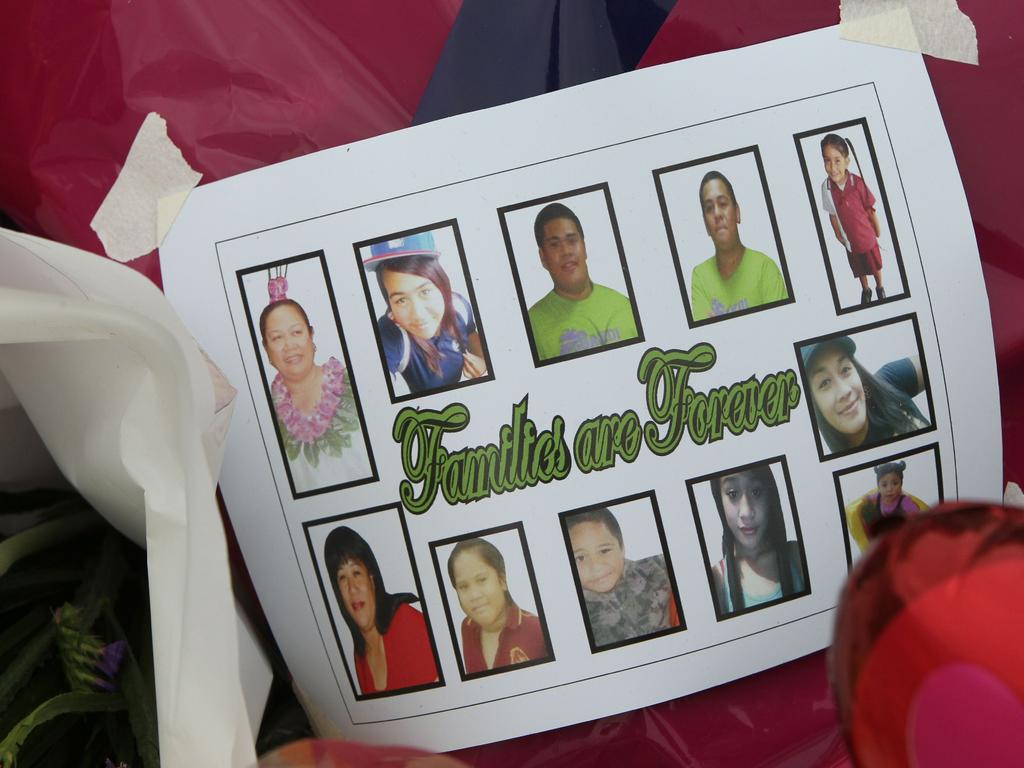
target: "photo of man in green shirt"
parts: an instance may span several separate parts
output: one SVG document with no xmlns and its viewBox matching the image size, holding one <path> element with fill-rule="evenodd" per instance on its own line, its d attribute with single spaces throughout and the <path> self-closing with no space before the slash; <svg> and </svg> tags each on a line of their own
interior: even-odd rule
<svg viewBox="0 0 1024 768">
<path fill-rule="evenodd" d="M 697 322 L 788 299 L 789 294 L 780 269 L 773 260 L 763 253 L 746 247 L 741 241 L 738 229 L 741 219 L 741 211 L 731 183 L 722 173 L 712 170 L 704 175 L 699 188 L 699 194 L 705 228 L 715 247 L 715 255 L 695 267 L 690 278 L 692 319 Z"/>
<path fill-rule="evenodd" d="M 542 265 L 552 278 L 553 289 L 530 308 L 528 314 L 538 359 L 543 361 L 586 350 L 636 338 L 638 334 L 632 305 L 629 298 L 615 290 L 593 282 L 589 274 L 584 230 L 577 215 L 564 204 L 555 202 L 541 209 L 534 222 L 534 233 Z"/>
</svg>

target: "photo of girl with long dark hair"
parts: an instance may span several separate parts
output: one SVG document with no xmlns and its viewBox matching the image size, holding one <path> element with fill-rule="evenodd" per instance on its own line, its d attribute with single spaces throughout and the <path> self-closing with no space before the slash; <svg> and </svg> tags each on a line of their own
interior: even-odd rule
<svg viewBox="0 0 1024 768">
<path fill-rule="evenodd" d="M 868 339 L 863 334 L 838 336 L 800 345 L 799 352 L 805 376 L 804 380 L 812 405 L 815 425 L 830 454 L 837 454 L 865 448 L 923 430 L 931 425 L 931 421 L 921 410 L 928 398 L 925 375 L 919 347 L 915 339 L 910 351 L 905 343 L 889 343 L 884 337 L 889 329 L 876 329 L 878 336 Z M 872 357 L 889 360 L 872 373 L 858 358 L 858 345 L 861 341 L 870 345 Z M 892 347 L 909 351 L 908 355 L 892 356 Z"/>
<path fill-rule="evenodd" d="M 786 517 L 778 484 L 770 461 L 751 465 L 710 477 L 708 481 L 721 529 L 721 559 L 711 565 L 716 546 L 710 535 L 704 543 L 712 578 L 716 608 L 719 619 L 744 611 L 773 604 L 807 591 L 807 580 L 802 548 L 796 528 L 796 538 L 788 538 Z"/>
<path fill-rule="evenodd" d="M 432 230 L 392 238 L 366 246 L 356 245 L 364 270 L 375 277 L 376 288 L 366 284 L 368 299 L 375 314 L 381 306 L 386 307 L 377 320 L 378 335 L 383 357 L 394 386 L 400 379 L 411 395 L 443 390 L 464 381 L 481 379 L 488 376 L 488 362 L 479 328 L 479 323 L 471 298 L 453 287 L 453 280 L 442 264 L 442 251 Z M 445 255 L 445 260 L 456 269 L 460 268 L 458 252 Z M 469 289 L 461 270 L 457 277 L 467 293 Z M 445 228 L 435 233 L 450 238 L 451 232 Z M 383 301 L 371 295 L 378 291 Z"/>
</svg>

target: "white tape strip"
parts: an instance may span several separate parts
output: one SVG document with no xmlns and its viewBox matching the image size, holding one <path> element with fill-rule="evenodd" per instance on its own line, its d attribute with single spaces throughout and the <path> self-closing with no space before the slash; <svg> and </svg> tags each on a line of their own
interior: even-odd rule
<svg viewBox="0 0 1024 768">
<path fill-rule="evenodd" d="M 1005 506 L 1019 507 L 1024 508 L 1024 493 L 1019 485 L 1014 482 L 1008 482 L 1005 489 L 1003 502 Z"/>
<path fill-rule="evenodd" d="M 974 24 L 958 7 L 956 0 L 842 0 L 840 34 L 844 39 L 921 52 L 940 58 L 978 65 L 978 46 Z"/>
<path fill-rule="evenodd" d="M 159 114 L 152 112 L 146 116 L 132 145 L 120 174 L 92 220 L 91 227 L 98 235 L 108 256 L 124 263 L 146 254 L 158 247 L 189 193 L 199 182 L 201 175 L 190 167 L 167 134 L 166 123 Z"/>
</svg>

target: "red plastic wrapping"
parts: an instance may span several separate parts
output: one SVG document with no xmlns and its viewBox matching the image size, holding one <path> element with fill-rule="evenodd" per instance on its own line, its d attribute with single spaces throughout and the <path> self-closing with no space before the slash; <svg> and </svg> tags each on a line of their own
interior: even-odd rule
<svg viewBox="0 0 1024 768">
<path fill-rule="evenodd" d="M 0 32 L 0 133 L 0 209 L 23 230 L 101 253 L 102 247 L 88 224 L 113 182 L 145 113 L 155 109 L 167 119 L 170 136 L 207 182 L 320 149 L 409 126 L 461 7 L 460 0 L 366 3 L 355 0 L 330 3 L 301 0 L 287 4 L 263 4 L 230 0 L 216 2 L 134 3 L 129 0 L 92 0 L 68 6 L 31 1 L 8 5 Z M 460 759 L 479 766 L 640 764 L 682 766 L 847 765 L 822 653 L 783 666 L 700 694 L 623 715 L 458 753 Z M 1016 190 L 1013 139 L 1024 134 L 1024 48 L 1024 14 L 1016 4 L 960 0 L 978 30 L 981 67 L 926 59 L 961 171 L 975 225 L 991 303 L 1000 378 L 1004 435 L 1009 437 L 1024 418 L 1024 316 L 1017 307 L 1024 292 L 1024 219 L 1015 210 L 1024 200 Z M 837 23 L 838 2 L 741 0 L 681 0 L 673 10 L 638 66 L 645 66 L 764 41 Z M 1004 447 L 1006 478 L 1024 479 L 1024 446 L 1007 438 Z M 132 265 L 159 284 L 158 256 L 150 254 Z M 539 46 L 557 45 L 557 37 L 537 35 Z M 558 50 L 549 51 L 549 66 L 558 67 Z"/>
<path fill-rule="evenodd" d="M 408 127 L 461 4 L 461 0 L 406 3 L 325 2 L 255 3 L 238 0 L 139 3 L 128 0 L 88 0 L 69 6 L 43 2 L 7 3 L 0 29 L 0 100 L 3 111 L 0 147 L 0 207 L 21 229 L 100 254 L 104 249 L 89 223 L 112 185 L 146 113 L 156 110 L 167 120 L 169 135 L 205 183 L 322 149 Z M 159 284 L 159 264 L 155 252 L 131 264 Z"/>
<path fill-rule="evenodd" d="M 937 507 L 932 514 L 906 519 L 899 528 L 881 537 L 859 562 L 845 588 L 839 612 L 832 662 L 833 680 L 844 728 L 859 765 L 930 768 L 1018 765 L 1024 752 L 1024 663 L 1019 650 L 1024 621 L 1015 597 L 1024 578 L 1024 510 L 995 507 L 980 507 L 961 504 Z"/>
</svg>

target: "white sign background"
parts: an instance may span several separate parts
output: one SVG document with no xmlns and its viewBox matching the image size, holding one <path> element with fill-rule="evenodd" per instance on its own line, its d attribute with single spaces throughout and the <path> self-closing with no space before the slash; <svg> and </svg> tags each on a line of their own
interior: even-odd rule
<svg viewBox="0 0 1024 768">
<path fill-rule="evenodd" d="M 585 475 L 575 467 L 565 480 L 450 507 L 440 496 L 428 513 L 406 516 L 446 686 L 357 703 L 344 675 L 301 524 L 397 501 L 403 471 L 390 428 L 401 407 L 390 404 L 351 244 L 436 221 L 458 220 L 492 359 L 493 381 L 408 402 L 425 409 L 462 401 L 473 417 L 465 431 L 444 438 L 448 450 L 494 442 L 516 403 L 529 393 L 529 415 L 542 430 L 561 414 L 570 440 L 583 419 L 632 409 L 648 418 L 636 364 L 648 347 L 687 349 L 701 341 L 714 345 L 719 357 L 713 369 L 689 379 L 698 391 L 798 367 L 793 342 L 915 312 L 931 379 L 935 430 L 898 442 L 899 450 L 939 442 L 946 496 L 999 500 L 1001 487 L 998 398 L 988 308 L 970 219 L 950 148 L 920 55 L 841 41 L 833 29 L 639 72 L 325 151 L 196 189 L 161 249 L 165 289 L 204 348 L 241 390 L 221 479 L 224 496 L 264 608 L 298 685 L 353 739 L 447 750 L 583 721 L 695 692 L 826 647 L 847 569 L 832 472 L 898 450 L 891 443 L 832 460 L 818 461 L 805 394 L 789 423 L 697 447 L 686 436 L 671 456 L 657 457 L 644 447 L 635 463 Z M 326 256 L 380 481 L 294 501 L 273 438 L 274 418 L 264 396 L 235 271 L 322 248 Z M 609 184 L 645 337 L 643 342 L 539 368 L 533 364 L 497 217 L 497 208 L 600 183 Z M 756 144 L 760 148 L 790 272 L 795 303 L 692 330 L 688 328 L 651 170 Z M 782 454 L 787 456 L 807 559 L 811 594 L 773 607 L 716 622 L 685 479 Z M 590 654 L 557 513 L 652 490 L 657 496 L 688 629 L 597 654 Z M 907 269 L 909 296 L 837 317 L 793 134 L 860 117 L 868 120 Z M 428 542 L 522 521 L 557 661 L 498 675 L 461 682 Z M 380 173 L 402 158 L 403 174 Z"/>
</svg>

